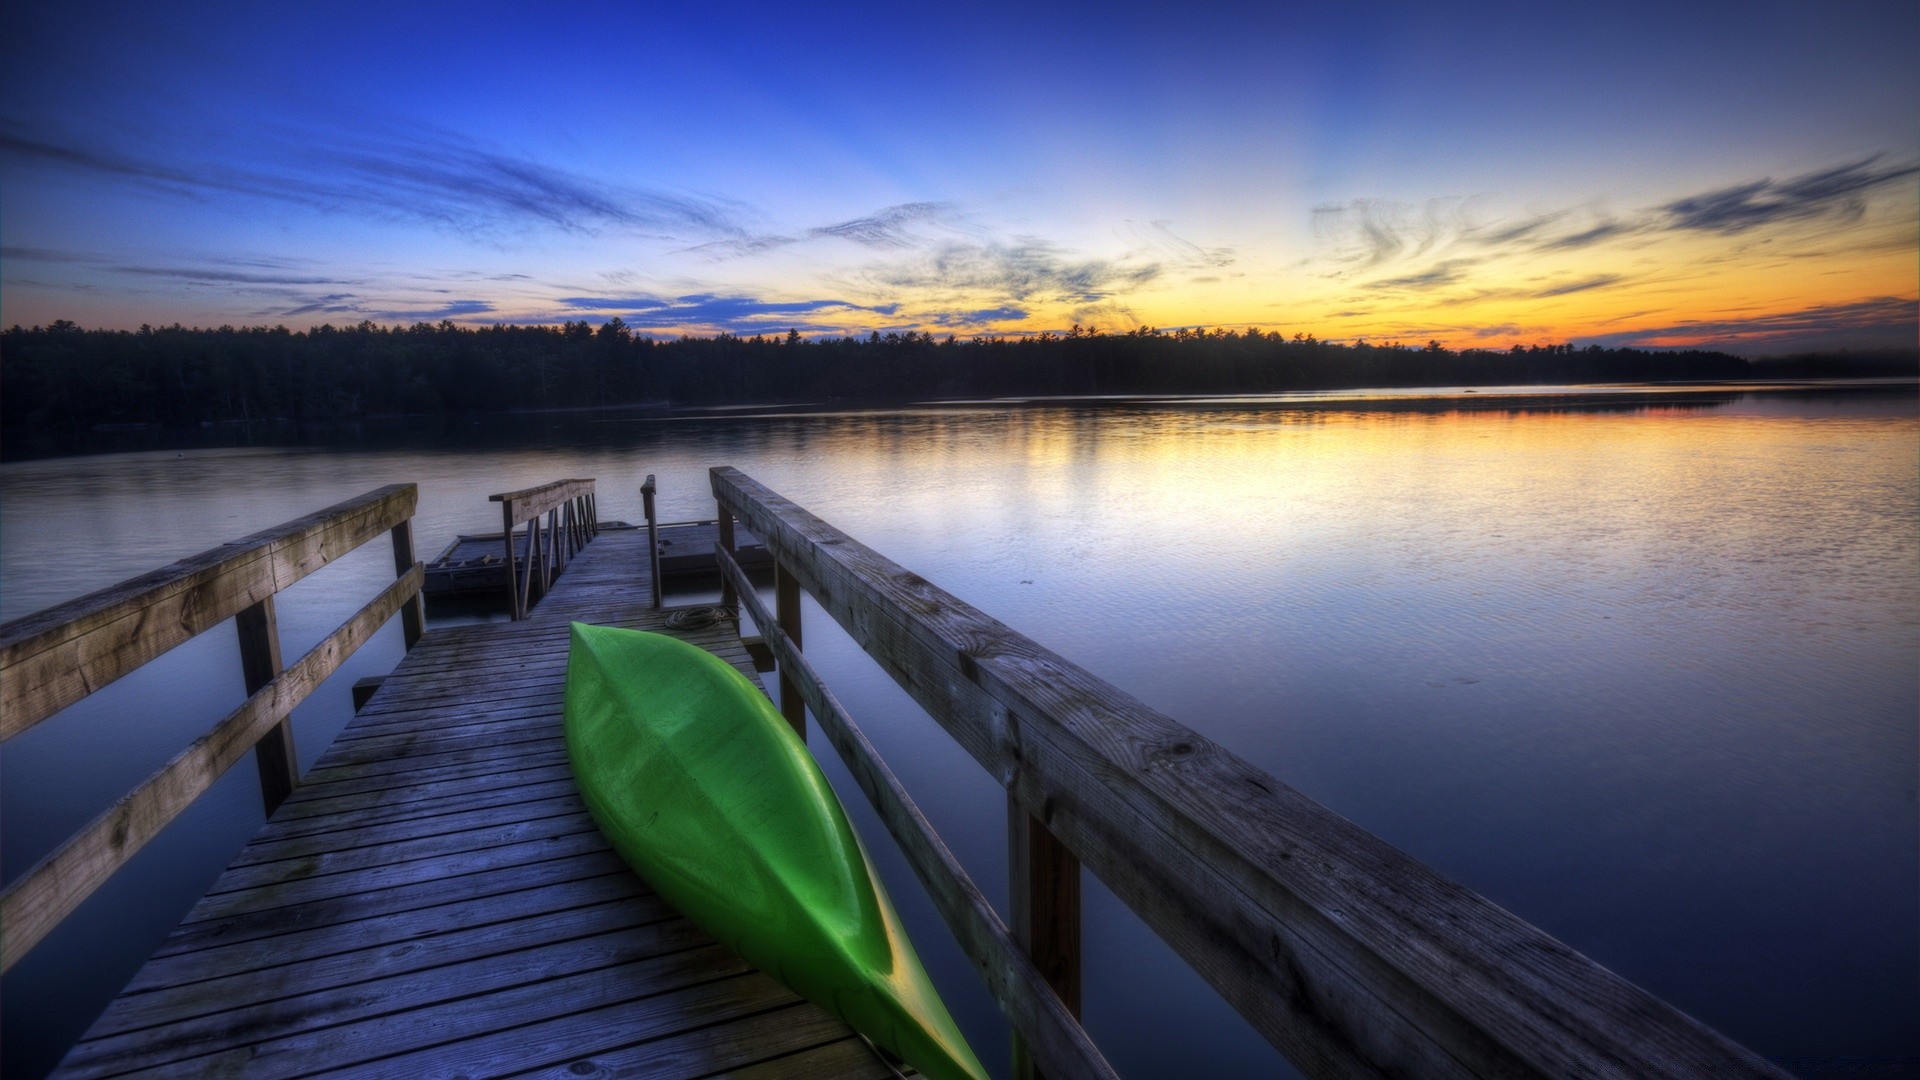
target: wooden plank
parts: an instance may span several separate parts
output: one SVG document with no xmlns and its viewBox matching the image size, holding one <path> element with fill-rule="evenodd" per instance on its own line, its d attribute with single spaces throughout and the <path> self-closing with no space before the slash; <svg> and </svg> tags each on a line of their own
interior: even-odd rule
<svg viewBox="0 0 1920 1080">
<path fill-rule="evenodd" d="M 281 1069 L 300 1069 L 295 1056 L 317 1045 L 327 1049 L 325 1060 L 336 1065 L 365 1060 L 418 1045 L 425 1012 L 441 1028 L 440 1037 L 472 1030 L 482 1015 L 494 1021 L 510 1008 L 530 1009 L 556 994 L 565 995 L 545 1008 L 571 1008 L 631 992 L 602 973 L 626 967 L 630 978 L 678 974 L 690 955 L 717 948 L 686 920 L 674 919 L 307 993 L 264 1000 L 139 1031 L 79 1042 L 62 1063 L 61 1074 L 77 1078 L 110 1076 L 134 1068 L 169 1067 L 206 1075 L 219 1072 L 236 1055 L 245 1054 L 248 1075 L 282 1075 Z"/>
<path fill-rule="evenodd" d="M 333 818 L 339 815 L 366 812 L 407 814 L 415 803 L 430 804 L 439 799 L 451 799 L 482 792 L 515 790 L 525 785 L 556 782 L 572 783 L 570 768 L 564 760 L 481 774 L 446 777 L 410 785 L 397 795 L 389 790 L 350 792 L 323 792 L 306 799 L 291 799 L 269 825 Z"/>
<path fill-rule="evenodd" d="M 1310 1074 L 1678 1076 L 1701 1073 L 1783 1076 L 1762 1059 L 1266 775 L 1223 749 L 897 565 L 740 473 L 724 467 L 710 473 L 717 500 L 741 519 L 861 645 L 1011 792 L 1277 1047 Z"/>
<path fill-rule="evenodd" d="M 414 484 L 386 487 L 179 561 L 172 565 L 0 626 L 0 740 L 6 739 L 274 593 L 412 516 L 418 498 Z"/>
<path fill-rule="evenodd" d="M 813 1073 L 837 1078 L 867 1076 L 890 1077 L 900 1075 L 886 1068 L 860 1040 L 844 1038 L 845 1026 L 819 1010 L 796 1004 L 751 1013 L 712 1025 L 677 1032 L 586 1056 L 564 1065 L 554 1065 L 527 1075 L 555 1080 L 574 1080 L 579 1076 L 653 1078 L 722 1076 L 737 1068 L 752 1068 L 769 1064 L 803 1065 L 790 1056 L 793 1051 L 816 1048 L 825 1040 L 857 1048 L 866 1058 L 850 1069 L 831 1073 Z M 786 1078 L 805 1076 L 806 1072 L 778 1071 L 769 1074 Z"/>
<path fill-rule="evenodd" d="M 653 973 L 636 966 L 588 979 L 561 980 L 547 986 L 473 999 L 444 1017 L 409 1014 L 407 1022 L 433 1022 L 435 1036 L 455 1032 L 466 1037 L 385 1057 L 361 1066 L 364 1072 L 383 1077 L 482 1076 L 529 1069 L 565 1067 L 629 1045 L 651 1033 L 694 1030 L 796 1003 L 793 993 L 745 964 L 717 945 L 657 962 L 677 961 L 682 970 Z M 294 1048 L 296 1059 L 320 1050 L 330 1062 L 340 1050 L 363 1060 L 356 1029 L 343 1032 L 357 1041 L 349 1045 L 320 1031 L 312 1041 Z M 712 980 L 685 986 L 686 977 L 703 975 Z M 279 1047 L 261 1048 L 272 1056 Z"/>
<path fill-rule="evenodd" d="M 610 850 L 602 847 L 545 859 L 489 866 L 455 880 L 456 890 L 449 892 L 447 880 L 437 878 L 400 884 L 375 892 L 327 897 L 290 907 L 231 912 L 213 912 L 209 918 L 190 918 L 175 929 L 154 955 L 164 957 L 286 935 L 306 930 L 344 925 L 384 916 L 420 911 L 445 905 L 453 898 L 482 900 L 542 886 L 562 884 L 630 871 Z"/>
<path fill-rule="evenodd" d="M 155 957 L 143 966 L 124 991 L 121 1000 L 146 1010 L 145 998 L 176 987 L 205 986 L 217 978 L 238 979 L 252 972 L 275 967 L 303 967 L 302 978 L 319 979 L 310 966 L 339 957 L 342 964 L 378 964 L 395 971 L 434 965 L 456 952 L 454 935 L 526 919 L 545 918 L 618 901 L 624 908 L 671 914 L 653 893 L 646 892 L 632 874 L 611 869 L 596 877 L 540 885 L 504 893 L 461 898 L 433 906 L 258 938 L 243 939 Z M 108 1034 L 143 1025 L 118 1018 L 117 1003 L 88 1034 Z"/>
<path fill-rule="evenodd" d="M 424 859 L 314 878 L 296 878 L 267 882 L 255 888 L 210 894 L 194 905 L 182 923 L 309 904 L 319 901 L 374 894 L 401 886 L 434 882 L 437 890 L 466 888 L 457 880 L 493 871 L 605 850 L 605 840 L 589 827 L 585 830 L 540 837 L 526 842 L 467 850 Z"/>
<path fill-rule="evenodd" d="M 787 1055 L 737 1068 L 731 1068 L 712 1074 L 715 1080 L 853 1080 L 894 1080 L 899 1074 L 876 1056 L 863 1040 L 855 1038 L 842 1038 Z"/>
<path fill-rule="evenodd" d="M 591 831 L 595 827 L 582 807 L 570 812 L 546 817 L 524 819 L 370 845 L 326 850 L 287 858 L 237 864 L 221 876 L 208 891 L 207 897 L 221 896 L 231 892 L 274 886 L 295 880 L 314 882 L 333 875 L 346 875 L 367 870 L 411 864 L 534 841 L 565 837 Z"/>
<path fill-rule="evenodd" d="M 417 565 L 219 724 L 0 893 L 0 923 L 8 928 L 0 945 L 4 969 L 11 966 L 117 869 L 222 775 L 267 730 L 280 722 L 420 588 L 425 570 Z"/>
<path fill-rule="evenodd" d="M 355 865 L 375 865 L 374 858 L 391 862 L 420 857 L 430 850 L 451 850 L 447 846 L 461 841 L 471 847 L 484 846 L 482 840 L 506 830 L 548 829 L 565 819 L 578 823 L 587 811 L 577 797 L 563 796 L 538 803 L 524 802 L 421 819 L 342 829 L 279 841 L 248 844 L 230 865 L 229 870 L 299 861 L 313 874 L 332 872 Z"/>
<path fill-rule="evenodd" d="M 1033 963 L 871 743 L 822 680 L 795 642 L 779 627 L 737 563 L 723 551 L 716 554 L 755 623 L 766 628 L 765 639 L 853 776 L 898 844 L 964 952 L 978 969 L 989 991 L 1034 1053 L 1054 1077 L 1113 1077 L 1115 1072 L 1078 1022 L 1077 1017 Z"/>
<path fill-rule="evenodd" d="M 230 966 L 236 956 L 225 952 L 193 954 L 194 967 L 176 963 L 171 970 L 208 974 L 206 978 L 157 986 L 145 992 L 121 996 L 86 1033 L 95 1055 L 99 1056 L 108 1037 L 147 1041 L 144 1029 L 174 1024 L 166 1038 L 197 1037 L 189 1023 L 211 1038 L 238 1025 L 219 1014 L 400 976 L 488 959 L 667 922 L 682 924 L 668 932 L 686 935 L 686 923 L 661 901 L 629 895 L 560 910 L 538 910 L 517 918 L 500 917 L 430 935 L 406 926 L 379 924 L 356 927 L 356 933 L 382 933 L 375 946 L 292 959 L 280 950 L 271 962 L 241 969 Z M 325 938 L 335 946 L 349 939 L 334 932 Z M 469 980 L 463 988 L 470 993 L 483 988 Z M 260 1018 L 257 1014 L 247 1020 L 257 1033 Z M 501 965 L 524 963 L 516 956 Z M 301 1007 L 282 1008 L 283 1016 Z"/>
<path fill-rule="evenodd" d="M 579 798 L 570 779 L 500 788 L 491 787 L 459 796 L 380 805 L 371 810 L 269 822 L 236 859 L 236 863 L 251 858 L 255 851 L 285 850 L 290 845 L 340 834 L 380 835 L 383 830 L 394 830 L 395 835 L 427 835 L 439 830 L 457 828 L 461 819 L 481 820 L 483 815 L 524 813 L 539 817 L 540 812 Z"/>
</svg>

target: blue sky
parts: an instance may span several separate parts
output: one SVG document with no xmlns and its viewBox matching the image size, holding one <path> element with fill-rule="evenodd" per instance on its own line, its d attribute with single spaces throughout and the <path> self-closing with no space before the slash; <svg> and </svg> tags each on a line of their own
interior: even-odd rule
<svg viewBox="0 0 1920 1080">
<path fill-rule="evenodd" d="M 1920 176 L 1920 9 L 1913 4 L 1403 5 L 1123 5 L 887 6 L 441 5 L 8 4 L 0 53 L 0 322 L 99 325 L 602 320 L 616 315 L 649 332 L 1032 332 L 1071 325 L 1254 325 L 1336 339 L 1714 344 L 1746 351 L 1914 343 Z"/>
</svg>

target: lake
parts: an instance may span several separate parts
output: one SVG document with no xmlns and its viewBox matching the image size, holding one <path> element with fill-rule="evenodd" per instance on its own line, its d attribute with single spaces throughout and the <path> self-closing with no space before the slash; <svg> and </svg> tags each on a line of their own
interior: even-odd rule
<svg viewBox="0 0 1920 1080">
<path fill-rule="evenodd" d="M 321 445 L 147 451 L 0 464 L 0 617 L 13 618 L 389 482 L 419 483 L 419 554 L 428 559 L 458 533 L 498 528 L 489 494 L 567 476 L 597 477 L 602 517 L 640 521 L 639 481 L 656 473 L 665 521 L 712 516 L 706 468 L 728 463 L 1730 1036 L 1799 1071 L 1871 1070 L 1920 1053 L 1920 826 L 1920 409 L 1909 386 L 1839 393 L 1728 388 L 1345 394 L 1179 402 L 991 403 L 873 412 L 754 410 L 689 416 L 568 414 L 414 428 L 397 422 Z M 0 871 L 11 880 L 244 698 L 232 632 L 219 628 L 11 742 L 0 760 Z M 260 823 L 256 780 L 243 763 L 5 978 L 0 1014 L 7 1075 L 43 1072 L 80 1033 Z M 1271 1050 L 1089 877 L 1085 1014 L 1096 1039 L 1126 1075 L 1270 1075 L 1283 1068 Z M 807 650 L 991 897 L 1004 901 L 1004 803 L 998 787 L 817 609 L 807 607 Z M 825 761 L 960 1021 L 990 1064 L 1006 1060 L 996 1013 L 837 761 Z M 312 646 L 392 576 L 390 557 L 377 543 L 283 593 L 278 606 L 287 657 Z M 310 764 L 349 717 L 348 685 L 393 666 L 402 649 L 391 625 L 295 716 L 302 764 Z"/>
</svg>

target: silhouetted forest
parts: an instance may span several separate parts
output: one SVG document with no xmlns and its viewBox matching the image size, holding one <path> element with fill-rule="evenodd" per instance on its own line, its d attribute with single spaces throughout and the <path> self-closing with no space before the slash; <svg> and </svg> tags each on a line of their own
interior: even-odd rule
<svg viewBox="0 0 1920 1080">
<path fill-rule="evenodd" d="M 0 421 L 17 431 L 74 432 L 115 425 L 175 426 L 236 421 L 313 421 L 384 415 L 431 415 L 654 403 L 682 406 L 748 402 L 886 403 L 935 398 L 1043 395 L 1218 394 L 1387 386 L 1534 384 L 1836 375 L 1914 374 L 1914 360 L 1862 355 L 1755 362 L 1715 351 L 1661 351 L 1557 345 L 1454 351 L 1437 344 L 1337 344 L 1254 329 L 1044 333 L 1030 337 L 959 339 L 912 332 L 807 340 L 798 335 L 654 339 L 634 334 L 617 319 L 601 325 L 460 327 L 453 324 L 322 326 L 301 333 L 282 328 L 141 328 L 138 332 L 85 330 L 69 322 L 0 333 Z"/>
</svg>

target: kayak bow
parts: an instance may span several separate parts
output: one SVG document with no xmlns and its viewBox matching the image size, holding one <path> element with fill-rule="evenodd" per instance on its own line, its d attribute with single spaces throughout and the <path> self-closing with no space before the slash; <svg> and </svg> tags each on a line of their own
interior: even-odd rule
<svg viewBox="0 0 1920 1080">
<path fill-rule="evenodd" d="M 930 982 L 836 796 L 799 738 L 764 694 L 730 665 L 702 649 L 663 635 L 573 623 L 564 705 L 566 742 L 574 773 L 590 813 L 618 852 L 651 886 L 692 921 L 800 995 L 830 1010 L 869 1039 L 934 1080 L 983 1080 L 985 1074 Z"/>
</svg>

